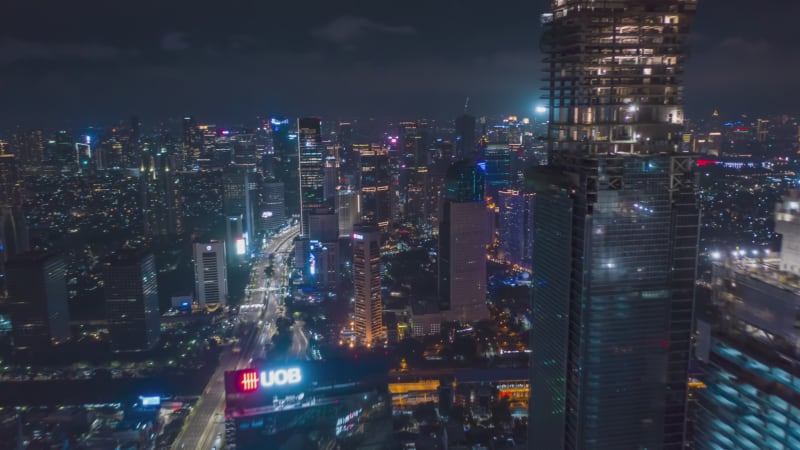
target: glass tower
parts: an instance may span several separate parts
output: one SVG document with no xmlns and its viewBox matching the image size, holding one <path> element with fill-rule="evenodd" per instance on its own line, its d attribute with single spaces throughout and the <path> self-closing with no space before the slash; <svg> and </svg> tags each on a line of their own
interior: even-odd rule
<svg viewBox="0 0 800 450">
<path fill-rule="evenodd" d="M 298 148 L 300 188 L 301 231 L 304 236 L 308 233 L 307 215 L 309 211 L 322 207 L 324 200 L 324 161 L 326 150 L 321 137 L 321 120 L 317 118 L 299 118 L 298 123 Z"/>
<path fill-rule="evenodd" d="M 685 41 L 696 4 L 695 0 L 586 2 L 577 0 L 554 0 L 545 16 L 542 43 L 545 54 L 550 119 L 548 132 L 549 166 L 529 171 L 527 183 L 534 193 L 532 339 L 530 440 L 545 449 L 680 449 L 684 447 L 687 397 L 687 379 L 692 323 L 699 216 L 692 156 L 678 153 L 682 116 L 682 83 L 680 77 L 685 57 Z"/>
</svg>

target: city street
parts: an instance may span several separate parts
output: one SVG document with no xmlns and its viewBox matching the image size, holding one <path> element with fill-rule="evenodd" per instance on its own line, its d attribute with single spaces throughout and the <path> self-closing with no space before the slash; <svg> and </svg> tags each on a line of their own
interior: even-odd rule
<svg viewBox="0 0 800 450">
<path fill-rule="evenodd" d="M 225 348 L 220 357 L 220 363 L 196 404 L 192 415 L 173 445 L 173 449 L 220 449 L 224 432 L 224 372 L 248 367 L 253 358 L 265 356 L 265 349 L 276 329 L 275 322 L 281 313 L 280 300 L 281 292 L 287 285 L 286 253 L 291 251 L 293 240 L 299 232 L 299 226 L 294 226 L 274 237 L 268 242 L 251 272 L 251 280 L 256 280 L 247 291 L 237 317 L 238 325 L 249 331 L 234 348 Z M 269 255 L 274 253 L 273 272 L 269 278 L 264 269 L 270 265 Z M 301 329 L 300 334 L 305 338 Z"/>
</svg>

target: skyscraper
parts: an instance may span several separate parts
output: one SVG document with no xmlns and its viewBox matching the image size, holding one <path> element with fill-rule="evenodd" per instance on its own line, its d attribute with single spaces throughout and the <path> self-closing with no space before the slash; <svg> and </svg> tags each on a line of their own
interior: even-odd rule
<svg viewBox="0 0 800 450">
<path fill-rule="evenodd" d="M 461 159 L 475 157 L 476 140 L 476 122 L 475 117 L 465 114 L 457 117 L 455 121 L 456 134 L 455 137 L 455 144 L 456 158 Z"/>
<path fill-rule="evenodd" d="M 482 169 L 476 165 L 464 160 L 456 163 L 448 169 L 445 180 L 446 190 L 443 206 L 443 215 L 439 228 L 439 251 L 438 284 L 440 309 L 449 320 L 456 320 L 467 322 L 488 318 L 488 309 L 486 305 L 486 250 L 489 222 L 484 195 L 484 175 Z"/>
<path fill-rule="evenodd" d="M 285 195 L 285 185 L 281 182 L 273 181 L 263 183 L 262 207 L 260 215 L 264 229 L 272 231 L 284 224 L 286 220 Z"/>
<path fill-rule="evenodd" d="M 182 228 L 182 221 L 179 212 L 179 197 L 178 186 L 175 182 L 177 175 L 175 159 L 172 155 L 157 154 L 145 156 L 140 169 L 140 190 L 144 230 L 146 236 L 174 236 L 180 233 Z"/>
<path fill-rule="evenodd" d="M 226 260 L 226 248 L 224 242 L 213 241 L 206 243 L 193 243 L 195 282 L 195 297 L 201 308 L 215 310 L 227 303 L 228 287 Z"/>
<path fill-rule="evenodd" d="M 230 165 L 223 174 L 223 212 L 228 222 L 239 222 L 233 226 L 229 223 L 227 228 L 230 231 L 227 236 L 229 248 L 234 248 L 238 239 L 243 239 L 245 246 L 244 253 L 240 253 L 237 247 L 236 255 L 244 254 L 251 245 L 254 234 L 254 209 L 256 198 L 256 187 L 254 165 Z"/>
<path fill-rule="evenodd" d="M 338 221 L 339 237 L 350 237 L 352 233 L 354 225 L 360 222 L 359 209 L 359 196 L 357 192 L 349 189 L 342 189 L 338 191 L 336 202 L 336 206 Z"/>
<path fill-rule="evenodd" d="M 496 201 L 498 196 L 498 192 L 509 188 L 511 184 L 511 150 L 508 144 L 489 144 L 484 151 L 484 158 L 486 165 L 486 196 L 490 197 Z"/>
<path fill-rule="evenodd" d="M 154 347 L 160 336 L 160 320 L 156 266 L 154 256 L 141 251 L 123 250 L 108 257 L 103 265 L 104 288 L 109 331 L 112 351 L 145 351 Z"/>
<path fill-rule="evenodd" d="M 305 236 L 308 232 L 308 227 L 305 216 L 311 211 L 321 207 L 324 202 L 324 159 L 326 150 L 321 137 L 321 120 L 317 118 L 299 118 L 298 123 L 298 148 L 300 187 L 301 217 L 301 233 Z"/>
<path fill-rule="evenodd" d="M 695 1 L 623 1 L 586 4 L 578 0 L 555 1 L 545 17 L 542 43 L 549 80 L 549 166 L 533 170 L 528 181 L 535 191 L 533 268 L 534 278 L 532 339 L 530 439 L 544 449 L 682 449 L 684 443 L 688 369 L 699 219 L 692 158 L 678 152 L 682 119 L 682 87 L 680 79 L 686 53 L 685 40 L 695 7 Z"/>
<path fill-rule="evenodd" d="M 292 139 L 297 139 L 296 134 L 290 134 L 290 128 L 288 119 L 284 118 L 270 118 L 270 125 L 272 132 L 273 149 L 276 168 L 276 176 L 279 181 L 283 182 L 285 191 L 285 201 L 288 217 L 300 215 L 300 188 L 299 175 L 298 152 L 296 144 Z"/>
<path fill-rule="evenodd" d="M 390 219 L 389 164 L 388 150 L 379 144 L 373 144 L 368 147 L 361 147 L 360 151 L 361 171 L 361 198 L 360 203 L 361 223 L 366 224 L 376 225 L 384 232 L 388 230 Z"/>
<path fill-rule="evenodd" d="M 497 205 L 499 210 L 498 219 L 499 252 L 501 258 L 512 264 L 522 266 L 525 257 L 526 243 L 529 237 L 525 232 L 526 220 L 530 216 L 529 197 L 517 190 L 499 191 Z"/>
<path fill-rule="evenodd" d="M 35 252 L 17 255 L 9 260 L 6 267 L 9 311 L 11 315 L 13 344 L 18 349 L 42 350 L 55 343 L 63 342 L 70 338 L 69 315 L 67 302 L 66 265 L 62 257 Z"/>
<path fill-rule="evenodd" d="M 356 226 L 353 232 L 353 278 L 355 302 L 354 318 L 355 326 L 354 330 L 359 344 L 369 347 L 384 339 L 382 311 L 381 278 L 380 245 L 381 233 L 377 227 L 371 226 Z"/>
</svg>

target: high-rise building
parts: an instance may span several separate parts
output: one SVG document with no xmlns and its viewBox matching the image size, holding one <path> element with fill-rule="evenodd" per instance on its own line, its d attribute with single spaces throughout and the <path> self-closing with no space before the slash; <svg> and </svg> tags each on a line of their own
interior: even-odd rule
<svg viewBox="0 0 800 450">
<path fill-rule="evenodd" d="M 109 322 L 108 326 L 112 351 L 145 351 L 154 347 L 160 338 L 160 320 L 156 265 L 154 255 L 140 251 L 123 250 L 109 256 L 103 263 L 103 271 L 106 313 Z"/>
<path fill-rule="evenodd" d="M 321 137 L 321 120 L 317 118 L 299 118 L 298 123 L 298 146 L 301 218 L 301 234 L 308 234 L 307 213 L 323 206 L 324 200 L 324 161 L 326 149 Z"/>
<path fill-rule="evenodd" d="M 157 154 L 152 156 L 146 155 L 143 160 L 139 175 L 140 181 L 140 190 L 144 231 L 146 236 L 177 236 L 182 230 L 182 223 L 179 206 L 180 195 L 178 191 L 178 186 L 175 182 L 177 175 L 177 168 L 173 155 Z"/>
<path fill-rule="evenodd" d="M 195 297 L 200 307 L 215 311 L 219 307 L 227 304 L 228 286 L 226 260 L 226 247 L 224 242 L 213 241 L 206 243 L 193 243 L 193 249 L 195 280 Z"/>
<path fill-rule="evenodd" d="M 535 191 L 534 218 L 531 391 L 529 439 L 545 449 L 684 449 L 688 364 L 692 323 L 699 218 L 693 164 L 690 155 L 677 153 L 683 119 L 681 74 L 686 54 L 685 42 L 696 1 L 689 0 L 604 2 L 588 5 L 578 0 L 554 1 L 545 16 L 542 42 L 549 79 L 549 166 L 534 169 L 528 181 Z"/>
<path fill-rule="evenodd" d="M 269 120 L 272 133 L 273 149 L 276 169 L 276 176 L 278 180 L 284 183 L 286 208 L 289 217 L 300 215 L 300 188 L 299 173 L 298 152 L 296 140 L 298 135 L 290 132 L 290 127 L 288 119 L 284 118 L 273 118 Z"/>
<path fill-rule="evenodd" d="M 499 191 L 497 202 L 498 212 L 498 243 L 499 257 L 513 265 L 524 266 L 524 262 L 526 250 L 526 245 L 530 235 L 525 233 L 528 218 L 531 217 L 530 210 L 531 202 L 529 201 L 531 197 L 517 190 Z"/>
<path fill-rule="evenodd" d="M 698 317 L 695 356 L 699 362 L 696 397 L 693 419 L 694 448 L 699 450 L 716 449 L 800 449 L 800 404 L 798 390 L 800 350 L 797 321 L 800 308 L 798 275 L 778 269 L 778 260 L 738 257 L 715 263 L 712 273 L 712 304 L 710 317 Z"/>
<path fill-rule="evenodd" d="M 12 326 L 12 335 L 16 349 L 42 350 L 53 344 L 62 343 L 70 338 L 69 315 L 67 300 L 66 265 L 62 257 L 38 252 L 20 254 L 11 258 L 6 264 L 8 303 Z"/>
<path fill-rule="evenodd" d="M 223 174 L 223 212 L 228 222 L 239 222 L 235 226 L 227 228 L 232 232 L 228 234 L 229 246 L 236 245 L 237 240 L 242 239 L 245 245 L 245 252 L 240 254 L 246 254 L 251 247 L 255 229 L 254 224 L 254 208 L 257 198 L 256 174 L 253 165 L 237 165 L 228 166 Z M 240 255 L 238 247 L 235 254 Z"/>
<path fill-rule="evenodd" d="M 455 123 L 456 134 L 455 137 L 455 146 L 456 158 L 459 159 L 471 158 L 475 156 L 476 140 L 476 122 L 475 117 L 465 114 L 457 117 Z"/>
<path fill-rule="evenodd" d="M 438 285 L 440 309 L 451 320 L 467 322 L 488 318 L 488 309 L 486 303 L 486 290 L 487 274 L 486 249 L 489 223 L 484 195 L 484 175 L 482 169 L 475 164 L 462 160 L 452 165 L 448 170 L 445 178 L 446 190 L 442 209 L 443 216 L 439 225 L 439 250 Z"/>
<path fill-rule="evenodd" d="M 7 260 L 25 247 L 21 234 L 24 220 L 24 216 L 18 204 L 19 200 L 16 187 L 18 182 L 17 167 L 15 155 L 7 153 L 0 155 L 0 297 L 3 297 L 5 272 L 4 265 Z"/>
<path fill-rule="evenodd" d="M 337 194 L 336 205 L 338 219 L 339 237 L 350 237 L 352 234 L 353 226 L 360 222 L 359 203 L 359 196 L 358 192 L 348 189 L 340 189 Z"/>
<path fill-rule="evenodd" d="M 782 271 L 789 272 L 800 275 L 800 190 L 792 189 L 776 204 L 775 223 L 775 231 L 782 235 L 780 267 Z"/>
<path fill-rule="evenodd" d="M 361 216 L 361 223 L 378 226 L 383 232 L 388 231 L 390 220 L 389 164 L 388 149 L 378 144 L 371 144 L 369 148 L 363 147 L 360 150 L 361 174 L 360 186 L 361 190 L 360 208 Z"/>
<path fill-rule="evenodd" d="M 353 277 L 355 304 L 354 317 L 354 331 L 359 344 L 369 347 L 384 340 L 382 296 L 381 291 L 381 257 L 380 253 L 381 241 L 381 231 L 375 226 L 355 226 L 353 233 Z"/>
<path fill-rule="evenodd" d="M 358 158 L 359 154 L 353 150 L 353 124 L 346 122 L 341 122 L 339 125 L 339 131 L 337 135 L 337 143 L 339 147 L 339 163 L 342 174 L 352 177 L 357 172 L 359 167 Z"/>
<path fill-rule="evenodd" d="M 490 197 L 496 201 L 499 191 L 507 189 L 510 187 L 512 179 L 511 166 L 511 150 L 508 144 L 489 144 L 484 152 L 486 188 L 485 197 Z"/>
<path fill-rule="evenodd" d="M 182 153 L 184 157 L 183 164 L 194 164 L 196 160 L 202 157 L 204 148 L 204 138 L 203 131 L 197 125 L 196 121 L 191 117 L 185 117 L 183 120 Z"/>
<path fill-rule="evenodd" d="M 282 182 L 274 181 L 263 183 L 263 187 L 262 206 L 260 215 L 264 229 L 272 231 L 278 228 L 285 223 L 286 219 L 285 196 L 285 186 Z"/>
</svg>

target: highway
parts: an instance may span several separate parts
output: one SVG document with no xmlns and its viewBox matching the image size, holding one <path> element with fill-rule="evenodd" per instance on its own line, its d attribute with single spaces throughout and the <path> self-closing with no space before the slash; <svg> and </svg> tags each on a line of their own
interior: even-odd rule
<svg viewBox="0 0 800 450">
<path fill-rule="evenodd" d="M 254 357 L 264 357 L 265 349 L 276 329 L 275 321 L 282 313 L 280 302 L 282 288 L 287 287 L 288 273 L 286 254 L 291 250 L 293 241 L 299 232 L 299 225 L 290 228 L 269 240 L 253 267 L 251 274 L 251 283 L 252 289 L 248 288 L 237 317 L 238 325 L 249 331 L 234 348 L 227 347 L 222 351 L 219 364 L 196 404 L 193 412 L 183 430 L 175 440 L 172 447 L 175 450 L 183 449 L 202 450 L 221 449 L 221 442 L 224 435 L 224 371 L 247 368 Z M 268 277 L 264 270 L 269 264 L 269 254 L 274 254 L 273 273 Z M 299 333 L 305 338 L 302 328 Z"/>
</svg>

